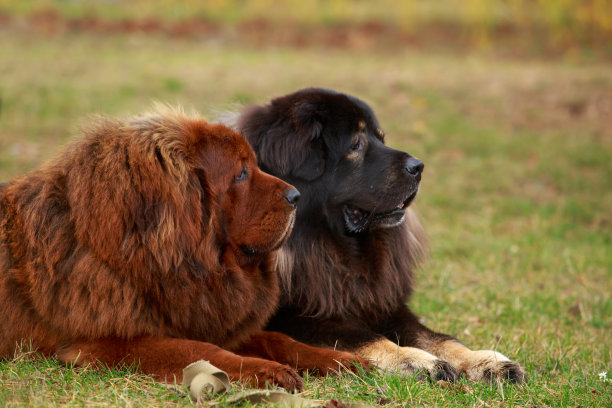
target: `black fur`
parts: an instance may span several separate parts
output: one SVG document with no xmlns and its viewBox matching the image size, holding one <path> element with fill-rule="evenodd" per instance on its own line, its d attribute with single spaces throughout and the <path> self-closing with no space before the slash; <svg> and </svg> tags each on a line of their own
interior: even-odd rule
<svg viewBox="0 0 612 408">
<path fill-rule="evenodd" d="M 297 187 L 301 194 L 294 231 L 285 246 L 277 252 L 276 261 L 282 284 L 281 306 L 268 325 L 269 329 L 283 332 L 310 344 L 371 353 L 373 345 L 378 354 L 389 341 L 403 347 L 414 347 L 428 352 L 430 357 L 406 357 L 399 363 L 399 369 L 419 370 L 423 361 L 431 357 L 435 362 L 427 371 L 432 379 L 455 380 L 459 371 L 474 380 L 498 378 L 519 382 L 524 381 L 525 371 L 521 365 L 492 350 L 473 352 L 448 335 L 434 332 L 422 324 L 406 305 L 412 292 L 414 269 L 426 251 L 426 238 L 418 218 L 409 206 L 417 194 L 423 169 L 423 163 L 406 153 L 385 146 L 383 132 L 371 108 L 356 97 L 325 89 L 309 88 L 273 100 L 268 105 L 251 107 L 238 118 L 237 129 L 247 137 L 257 154 L 260 167 Z M 398 350 L 383 352 L 396 362 Z"/>
<path fill-rule="evenodd" d="M 422 343 L 451 337 L 433 332 L 422 325 L 405 305 L 412 291 L 412 271 L 425 250 L 425 238 L 418 221 L 402 222 L 404 213 L 418 190 L 421 174 L 412 174 L 407 167 L 418 161 L 406 153 L 385 146 L 383 133 L 376 117 L 368 105 L 355 97 L 325 89 L 309 88 L 272 100 L 270 104 L 247 109 L 238 120 L 238 130 L 246 136 L 256 152 L 261 168 L 293 184 L 302 192 L 295 228 L 279 261 L 284 288 L 281 306 L 268 326 L 310 343 L 353 349 L 384 336 L 401 345 L 418 347 Z M 363 221 L 352 223 L 346 213 L 356 210 L 363 214 Z M 355 155 L 352 148 L 361 137 L 366 146 Z"/>
</svg>

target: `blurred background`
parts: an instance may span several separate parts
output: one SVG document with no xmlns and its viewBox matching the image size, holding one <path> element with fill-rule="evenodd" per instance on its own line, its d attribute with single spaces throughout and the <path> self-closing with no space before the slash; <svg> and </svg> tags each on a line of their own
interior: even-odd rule
<svg viewBox="0 0 612 408">
<path fill-rule="evenodd" d="M 608 131 L 612 107 L 609 70 L 612 57 L 612 2 L 608 0 L 311 0 L 209 0 L 89 0 L 0 0 L 0 180 L 32 168 L 49 154 L 50 149 L 72 137 L 75 120 L 91 112 L 132 113 L 145 109 L 154 100 L 193 106 L 209 116 L 216 109 L 226 109 L 234 104 L 262 103 L 275 96 L 306 86 L 324 86 L 352 93 L 371 103 L 395 136 L 404 137 L 408 130 L 423 134 L 430 130 L 427 115 L 443 108 L 457 110 L 483 124 L 493 125 L 501 121 L 514 129 L 564 128 L 581 125 L 600 138 Z M 410 147 L 427 143 L 422 136 L 410 141 Z"/>
<path fill-rule="evenodd" d="M 525 362 L 531 375 L 552 375 L 551 402 L 557 387 L 584 391 L 585 402 L 594 397 L 590 377 L 610 367 L 609 330 L 612 325 L 612 0 L 285 0 L 176 0 L 34 1 L 0 0 L 0 183 L 40 165 L 77 134 L 79 125 L 91 114 L 132 115 L 148 109 L 155 100 L 197 109 L 212 120 L 220 111 L 237 109 L 309 86 L 328 87 L 358 96 L 372 106 L 385 130 L 389 144 L 421 158 L 426 164 L 422 187 L 416 206 L 432 239 L 432 257 L 420 273 L 413 307 L 439 330 L 457 335 L 475 348 L 499 346 L 507 354 Z"/>
</svg>

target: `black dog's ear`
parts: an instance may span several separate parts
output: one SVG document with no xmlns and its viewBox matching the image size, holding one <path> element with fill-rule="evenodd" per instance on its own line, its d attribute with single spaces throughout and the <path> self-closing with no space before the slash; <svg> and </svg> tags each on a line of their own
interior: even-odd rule
<svg viewBox="0 0 612 408">
<path fill-rule="evenodd" d="M 325 169 L 324 145 L 321 137 L 323 130 L 323 122 L 314 105 L 306 101 L 302 101 L 288 109 L 281 109 L 277 106 L 272 105 L 252 108 L 243 114 L 239 120 L 238 129 L 247 139 L 256 153 L 261 168 L 283 178 L 294 178 L 309 181 L 315 180 L 322 175 Z"/>
<path fill-rule="evenodd" d="M 295 177 L 310 181 L 314 180 L 322 175 L 325 169 L 324 147 L 322 138 L 323 128 L 323 119 L 317 110 L 317 106 L 307 101 L 303 101 L 295 105 L 291 116 L 296 130 L 296 139 L 295 149 L 300 154 L 294 154 L 290 160 L 294 160 L 294 166 L 291 172 Z"/>
</svg>

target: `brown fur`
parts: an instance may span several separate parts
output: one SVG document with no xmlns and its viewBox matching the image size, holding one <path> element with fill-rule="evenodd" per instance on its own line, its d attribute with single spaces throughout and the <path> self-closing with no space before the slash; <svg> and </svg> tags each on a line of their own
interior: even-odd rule
<svg viewBox="0 0 612 408">
<path fill-rule="evenodd" d="M 355 359 L 350 353 L 296 346 L 289 355 L 273 352 L 276 363 L 259 357 L 271 358 L 271 352 L 258 345 L 274 343 L 281 348 L 297 342 L 282 334 L 259 331 L 276 308 L 279 290 L 277 274 L 272 267 L 271 253 L 286 241 L 293 224 L 296 205 L 288 199 L 293 187 L 259 170 L 252 150 L 242 137 L 222 125 L 212 125 L 197 117 L 188 117 L 179 111 L 161 108 L 156 112 L 124 121 L 100 117 L 84 131 L 84 135 L 50 163 L 0 188 L 0 356 L 10 356 L 19 342 L 29 340 L 44 354 L 57 352 L 62 361 L 95 364 L 99 361 L 110 365 L 137 362 L 143 371 L 166 381 L 180 378 L 183 366 L 203 358 L 229 373 L 231 378 L 262 386 L 269 381 L 293 390 L 301 388 L 301 379 L 287 363 L 300 370 L 315 369 L 323 373 Z M 244 349 L 250 358 L 226 351 Z"/>
</svg>

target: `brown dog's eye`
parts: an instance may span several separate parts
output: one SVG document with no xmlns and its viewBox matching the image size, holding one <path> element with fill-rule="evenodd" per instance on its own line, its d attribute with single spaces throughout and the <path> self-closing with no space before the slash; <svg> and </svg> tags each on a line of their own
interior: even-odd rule
<svg viewBox="0 0 612 408">
<path fill-rule="evenodd" d="M 239 182 L 246 180 L 248 177 L 248 173 L 247 168 L 244 164 L 243 166 L 240 173 L 236 176 L 235 175 L 234 181 L 238 183 Z"/>
</svg>

